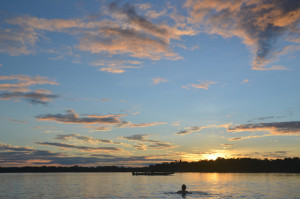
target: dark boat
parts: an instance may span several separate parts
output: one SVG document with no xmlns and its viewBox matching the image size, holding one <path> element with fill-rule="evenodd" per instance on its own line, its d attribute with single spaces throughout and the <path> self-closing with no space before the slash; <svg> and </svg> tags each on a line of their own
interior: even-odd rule
<svg viewBox="0 0 300 199">
<path fill-rule="evenodd" d="M 175 173 L 176 172 L 132 172 L 132 175 L 146 175 L 150 176 L 159 175 L 171 175 Z"/>
</svg>

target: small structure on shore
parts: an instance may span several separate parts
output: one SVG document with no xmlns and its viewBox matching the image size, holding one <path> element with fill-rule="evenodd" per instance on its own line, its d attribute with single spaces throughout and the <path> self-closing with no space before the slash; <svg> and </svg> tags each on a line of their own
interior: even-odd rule
<svg viewBox="0 0 300 199">
<path fill-rule="evenodd" d="M 132 175 L 146 175 L 150 176 L 159 175 L 171 175 L 175 173 L 176 172 L 132 172 Z"/>
</svg>

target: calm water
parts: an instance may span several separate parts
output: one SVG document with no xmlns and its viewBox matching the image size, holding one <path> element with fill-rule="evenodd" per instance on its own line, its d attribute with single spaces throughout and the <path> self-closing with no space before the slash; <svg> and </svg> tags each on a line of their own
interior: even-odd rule
<svg viewBox="0 0 300 199">
<path fill-rule="evenodd" d="M 248 173 L 244 174 L 236 173 L 177 173 L 171 176 L 132 176 L 131 173 L 23 173 L 25 174 L 0 174 L 0 198 L 11 199 L 9 198 L 56 199 L 60 198 L 65 199 L 74 199 L 85 198 L 89 199 L 100 198 L 183 198 L 270 198 L 275 199 L 300 198 L 300 174 L 270 174 L 264 173 L 254 174 Z M 185 196 L 176 193 L 181 187 L 183 183 L 187 185 L 187 190 L 194 192 Z"/>
</svg>

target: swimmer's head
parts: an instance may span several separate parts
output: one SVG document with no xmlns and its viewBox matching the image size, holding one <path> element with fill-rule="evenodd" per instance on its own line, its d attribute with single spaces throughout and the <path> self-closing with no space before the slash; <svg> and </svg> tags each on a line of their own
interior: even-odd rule
<svg viewBox="0 0 300 199">
<path fill-rule="evenodd" d="M 186 189 L 186 185 L 184 183 L 182 186 L 182 190 L 185 191 Z"/>
</svg>

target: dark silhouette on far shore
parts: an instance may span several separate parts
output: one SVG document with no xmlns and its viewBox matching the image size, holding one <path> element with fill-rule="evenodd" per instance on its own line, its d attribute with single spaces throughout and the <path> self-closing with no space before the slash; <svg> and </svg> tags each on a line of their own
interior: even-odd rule
<svg viewBox="0 0 300 199">
<path fill-rule="evenodd" d="M 87 167 L 77 166 L 72 166 L 68 167 L 62 166 L 46 166 L 8 167 L 1 167 L 0 163 L 0 173 L 6 173 L 29 172 L 27 173 L 36 172 L 242 172 L 270 172 L 293 173 L 300 173 L 300 158 L 296 157 L 294 158 L 276 159 L 272 160 L 268 159 L 239 158 L 233 158 L 229 159 L 219 158 L 215 160 L 202 160 L 195 162 L 176 161 L 172 162 L 166 162 L 138 168 L 130 167 L 104 166 Z"/>
</svg>

